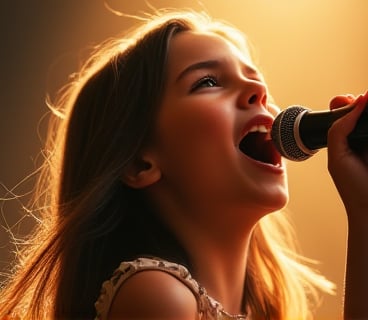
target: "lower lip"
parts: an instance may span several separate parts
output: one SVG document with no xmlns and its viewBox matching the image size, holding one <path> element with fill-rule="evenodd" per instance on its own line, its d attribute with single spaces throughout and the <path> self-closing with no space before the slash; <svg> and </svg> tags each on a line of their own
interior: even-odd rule
<svg viewBox="0 0 368 320">
<path fill-rule="evenodd" d="M 261 168 L 270 172 L 277 174 L 284 174 L 285 170 L 282 160 L 280 160 L 280 164 L 278 165 L 274 165 L 267 163 L 261 162 L 249 157 L 243 153 L 242 154 L 243 156 L 247 158 L 247 160 L 251 162 Z"/>
</svg>

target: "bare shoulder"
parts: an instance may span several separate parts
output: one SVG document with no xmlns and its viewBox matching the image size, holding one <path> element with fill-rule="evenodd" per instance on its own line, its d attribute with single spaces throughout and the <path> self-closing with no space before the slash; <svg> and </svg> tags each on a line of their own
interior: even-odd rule
<svg viewBox="0 0 368 320">
<path fill-rule="evenodd" d="M 111 306 L 108 319 L 110 320 L 119 319 L 158 319 L 167 320 L 171 319 L 180 320 L 193 320 L 198 319 L 197 302 L 193 293 L 187 286 L 170 274 L 157 270 L 145 270 L 137 273 L 123 283 L 117 292 Z"/>
</svg>

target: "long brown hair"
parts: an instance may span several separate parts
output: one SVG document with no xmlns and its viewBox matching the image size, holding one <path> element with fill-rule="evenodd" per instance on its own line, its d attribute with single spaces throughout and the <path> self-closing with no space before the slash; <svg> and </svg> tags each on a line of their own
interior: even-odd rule
<svg viewBox="0 0 368 320">
<path fill-rule="evenodd" d="M 60 94 L 59 98 L 52 107 L 54 111 L 50 126 L 46 150 L 47 154 L 36 192 L 37 206 L 42 209 L 37 228 L 27 246 L 20 252 L 18 267 L 1 293 L 0 304 L 0 316 L 17 312 L 26 319 L 67 319 L 94 318 L 94 303 L 97 299 L 102 282 L 108 278 L 120 261 L 142 255 L 154 255 L 190 266 L 187 255 L 174 236 L 157 217 L 142 191 L 132 189 L 122 183 L 121 176 L 125 167 L 135 160 L 143 146 L 148 142 L 165 83 L 167 54 L 170 40 L 176 33 L 188 30 L 209 30 L 226 37 L 244 50 L 248 50 L 243 35 L 227 24 L 213 21 L 205 14 L 188 11 L 170 12 L 161 11 L 131 34 L 104 42 L 84 65 L 79 74 Z M 284 319 L 294 314 L 288 311 L 288 306 L 293 305 L 300 319 L 304 319 L 308 313 L 308 293 L 305 289 L 306 285 L 328 288 L 328 283 L 302 264 L 293 250 L 288 251 L 293 242 L 278 238 L 281 223 L 284 228 L 290 229 L 278 214 L 259 223 L 252 238 L 246 286 L 247 302 L 255 318 Z M 267 226 L 273 230 L 265 231 Z"/>
</svg>

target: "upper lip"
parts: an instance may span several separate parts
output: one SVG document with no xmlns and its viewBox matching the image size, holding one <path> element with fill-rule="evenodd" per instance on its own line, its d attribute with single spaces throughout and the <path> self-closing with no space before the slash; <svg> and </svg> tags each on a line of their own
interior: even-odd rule
<svg viewBox="0 0 368 320">
<path fill-rule="evenodd" d="M 240 138 L 238 142 L 238 144 L 240 143 L 243 138 L 247 135 L 254 126 L 261 126 L 261 125 L 265 126 L 268 131 L 270 132 L 274 120 L 271 116 L 263 114 L 259 114 L 254 117 L 249 121 L 246 123 L 242 130 L 240 134 Z"/>
</svg>

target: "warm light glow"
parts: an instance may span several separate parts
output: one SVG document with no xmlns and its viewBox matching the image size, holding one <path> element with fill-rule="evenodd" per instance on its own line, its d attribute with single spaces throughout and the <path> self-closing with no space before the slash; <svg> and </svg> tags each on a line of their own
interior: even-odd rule
<svg viewBox="0 0 368 320">
<path fill-rule="evenodd" d="M 347 93 L 358 94 L 368 90 L 368 18 L 368 0 L 325 0 L 321 1 L 299 0 L 200 0 L 166 1 L 150 0 L 149 4 L 154 8 L 170 7 L 204 9 L 215 17 L 229 21 L 246 33 L 256 51 L 258 64 L 266 79 L 275 102 L 282 108 L 295 104 L 301 104 L 313 109 L 327 109 L 329 101 L 334 95 Z M 37 12 L 37 24 L 26 19 L 9 17 L 7 34 L 12 35 L 16 23 L 21 31 L 19 50 L 2 59 L 4 65 L 10 69 L 1 73 L 10 75 L 19 80 L 11 82 L 14 87 L 1 93 L 7 101 L 13 101 L 1 106 L 1 131 L 8 141 L 2 144 L 0 181 L 10 188 L 35 168 L 29 158 L 39 153 L 40 145 L 36 132 L 38 121 L 47 110 L 44 102 L 46 93 L 54 94 L 54 89 L 64 82 L 69 74 L 77 69 L 80 50 L 116 34 L 138 22 L 130 16 L 140 15 L 144 12 L 152 13 L 152 8 L 144 1 L 106 0 L 106 5 L 101 1 L 90 1 L 87 6 L 71 1 L 62 5 L 64 9 L 49 7 L 48 11 Z M 321 262 L 320 268 L 326 277 L 337 284 L 337 297 L 327 297 L 317 315 L 316 320 L 332 320 L 340 318 L 345 254 L 346 224 L 344 209 L 327 171 L 326 151 L 322 150 L 310 160 L 300 163 L 288 163 L 291 198 L 289 208 L 294 219 L 301 244 L 306 255 Z M 0 250 L 6 250 L 5 242 L 9 241 L 8 233 L 0 229 Z M 7 204 L 4 215 L 8 220 L 12 213 Z M 29 2 L 23 2 L 21 10 L 27 12 L 27 6 L 34 6 Z M 19 118 L 29 127 L 18 125 Z M 8 14 L 18 14 L 18 8 Z M 16 58 L 10 56 L 16 53 Z"/>
</svg>

